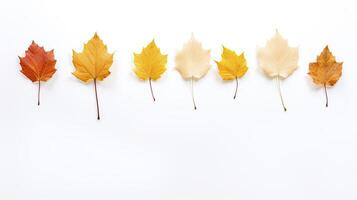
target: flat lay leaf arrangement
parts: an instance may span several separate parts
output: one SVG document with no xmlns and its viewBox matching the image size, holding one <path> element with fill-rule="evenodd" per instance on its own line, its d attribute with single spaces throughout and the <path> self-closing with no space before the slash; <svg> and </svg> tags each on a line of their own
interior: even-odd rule
<svg viewBox="0 0 357 200">
<path fill-rule="evenodd" d="M 195 39 L 193 35 L 192 35 L 190 40 L 184 45 L 181 51 L 176 54 L 175 61 L 176 65 L 175 69 L 180 73 L 183 79 L 191 81 L 191 93 L 194 110 L 198 109 L 197 108 L 194 96 L 194 91 L 193 84 L 195 80 L 198 80 L 205 76 L 211 67 L 210 62 L 210 50 L 203 49 L 202 44 Z"/>
<path fill-rule="evenodd" d="M 38 84 L 38 98 L 37 104 L 40 105 L 40 100 L 41 82 L 45 82 L 51 78 L 56 71 L 55 67 L 56 63 L 56 61 L 54 57 L 54 50 L 49 51 L 45 51 L 43 47 L 38 46 L 33 40 L 32 43 L 29 47 L 27 51 L 25 53 L 25 57 L 19 57 L 20 61 L 21 71 L 25 76 L 33 82 L 37 82 Z"/>
<path fill-rule="evenodd" d="M 248 69 L 245 57 L 244 58 L 244 53 L 242 53 L 238 56 L 235 52 L 223 46 L 223 51 L 221 57 L 221 61 L 215 61 L 217 65 L 219 72 L 220 75 L 223 80 L 227 80 L 227 81 L 231 80 L 235 80 L 236 84 L 235 91 L 233 99 L 235 99 L 237 95 L 238 85 L 238 78 L 240 78 L 244 76 Z"/>
<path fill-rule="evenodd" d="M 280 83 L 281 79 L 284 79 L 288 77 L 297 69 L 298 65 L 298 56 L 299 58 L 298 48 L 293 48 L 288 45 L 288 41 L 281 36 L 277 30 L 275 36 L 267 42 L 265 47 L 257 49 L 257 57 L 259 65 L 266 75 L 271 78 L 276 79 L 277 84 L 280 98 L 284 111 L 287 111 L 282 95 L 281 90 Z"/>
<path fill-rule="evenodd" d="M 72 59 L 75 70 L 73 74 L 75 77 L 84 82 L 88 82 L 93 80 L 96 100 L 97 112 L 97 119 L 100 120 L 100 112 L 98 98 L 97 85 L 97 81 L 102 81 L 111 74 L 109 70 L 113 62 L 113 54 L 108 53 L 107 47 L 100 38 L 96 32 L 92 39 L 85 44 L 82 52 L 78 53 L 73 50 L 73 54 Z"/>
<path fill-rule="evenodd" d="M 138 77 L 142 80 L 149 80 L 149 84 L 151 93 L 153 100 L 155 102 L 155 98 L 154 93 L 152 87 L 152 80 L 156 80 L 160 78 L 162 74 L 166 71 L 167 57 L 167 55 L 165 55 L 161 54 L 160 50 L 156 45 L 154 40 L 151 40 L 153 41 L 146 46 L 148 47 L 143 48 L 142 52 L 139 54 L 134 53 L 134 61 L 135 67 L 133 70 Z"/>
<path fill-rule="evenodd" d="M 314 62 L 309 64 L 309 74 L 315 84 L 319 85 L 324 87 L 326 102 L 326 107 L 328 107 L 329 103 L 328 101 L 327 86 L 334 86 L 336 83 L 340 78 L 342 74 L 342 68 L 343 62 L 337 62 L 335 57 L 330 51 L 328 46 L 326 46 L 321 53 L 317 58 L 316 62 Z"/>
<path fill-rule="evenodd" d="M 275 34 L 271 39 L 267 41 L 265 47 L 258 47 L 256 52 L 259 68 L 270 78 L 276 80 L 278 92 L 283 110 L 288 111 L 284 102 L 281 87 L 281 81 L 291 76 L 298 67 L 299 52 L 298 48 L 290 47 L 287 40 L 282 37 L 277 30 Z M 72 49 L 72 60 L 75 70 L 72 74 L 78 79 L 86 83 L 93 81 L 96 102 L 97 118 L 100 121 L 100 110 L 97 85 L 98 81 L 102 81 L 111 74 L 109 70 L 113 63 L 114 53 L 109 53 L 107 47 L 100 38 L 96 32 L 93 37 L 84 45 L 82 52 L 77 52 Z M 194 92 L 194 82 L 199 80 L 205 76 L 211 68 L 210 59 L 210 50 L 203 49 L 202 45 L 192 34 L 191 38 L 184 44 L 182 48 L 175 56 L 175 68 L 184 80 L 189 80 L 190 84 L 192 101 L 194 110 L 197 109 Z M 37 104 L 40 105 L 41 83 L 49 80 L 56 72 L 54 50 L 47 51 L 32 41 L 31 45 L 27 49 L 24 57 L 19 57 L 21 69 L 20 71 L 31 81 L 38 84 Z M 156 44 L 154 39 L 139 53 L 134 53 L 133 67 L 133 71 L 140 80 L 148 81 L 151 94 L 153 101 L 156 101 L 152 85 L 152 82 L 158 80 L 167 70 L 168 55 L 161 53 L 160 48 Z M 327 108 L 329 104 L 327 88 L 335 85 L 342 75 L 342 68 L 343 62 L 337 62 L 335 57 L 327 45 L 313 63 L 309 63 L 309 70 L 308 74 L 316 85 L 324 88 L 326 103 Z M 247 62 L 243 51 L 239 54 L 223 45 L 220 61 L 215 61 L 220 77 L 225 81 L 235 81 L 235 89 L 233 99 L 237 98 L 238 84 L 239 80 L 245 75 L 248 70 Z"/>
</svg>

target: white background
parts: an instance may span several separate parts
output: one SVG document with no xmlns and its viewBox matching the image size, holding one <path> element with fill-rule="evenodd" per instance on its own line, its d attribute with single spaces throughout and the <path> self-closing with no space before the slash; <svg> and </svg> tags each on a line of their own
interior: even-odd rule
<svg viewBox="0 0 357 200">
<path fill-rule="evenodd" d="M 357 200 L 357 49 L 356 45 L 357 29 L 356 5 L 352 1 L 308 1 L 260 1 L 256 0 L 238 1 L 195 1 L 189 0 L 167 1 L 162 0 L 94 1 L 57 1 L 14 0 L 1 2 L 0 13 L 0 182 L 0 199 L 13 200 L 115 200 L 119 199 L 128 200 L 214 200 L 218 199 L 267 200 Z M 97 122 L 93 84 L 84 84 L 71 75 L 73 68 L 71 61 L 72 48 L 81 52 L 83 43 L 89 40 L 96 31 L 115 55 L 112 73 L 105 81 L 99 83 L 99 92 L 102 120 Z M 300 48 L 299 69 L 281 84 L 288 109 L 286 113 L 282 111 L 275 82 L 267 78 L 257 67 L 256 47 L 265 45 L 266 40 L 273 36 L 277 28 L 292 45 Z M 193 112 L 189 83 L 184 81 L 174 69 L 174 55 L 190 37 L 193 32 L 206 48 L 212 50 L 212 67 L 209 73 L 195 84 L 195 88 L 198 110 Z M 20 73 L 18 56 L 22 56 L 33 39 L 47 50 L 55 49 L 58 71 L 51 80 L 42 85 L 42 106 L 36 106 L 37 85 L 33 84 Z M 168 69 L 164 76 L 153 84 L 158 102 L 152 103 L 148 83 L 139 81 L 132 72 L 133 62 L 133 52 L 140 52 L 153 38 L 164 53 L 169 54 Z M 323 90 L 314 86 L 308 75 L 308 63 L 314 61 L 327 43 L 339 62 L 343 61 L 343 76 L 333 88 L 329 88 L 330 106 L 326 110 Z M 241 79 L 237 100 L 233 100 L 234 82 L 222 82 L 213 59 L 220 59 L 222 44 L 239 52 L 244 51 L 249 65 L 248 73 Z"/>
</svg>

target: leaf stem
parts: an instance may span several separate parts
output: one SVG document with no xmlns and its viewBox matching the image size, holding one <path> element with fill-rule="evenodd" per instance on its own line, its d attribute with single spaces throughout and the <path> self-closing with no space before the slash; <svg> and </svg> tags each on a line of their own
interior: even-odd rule
<svg viewBox="0 0 357 200">
<path fill-rule="evenodd" d="M 191 94 L 194 107 L 194 111 L 195 110 L 197 109 L 194 96 L 194 89 L 193 85 L 194 81 L 194 77 L 191 77 Z"/>
<path fill-rule="evenodd" d="M 149 78 L 149 83 L 152 97 L 154 102 L 155 102 L 156 99 L 155 99 L 152 86 L 152 80 L 153 79 Z"/>
<path fill-rule="evenodd" d="M 100 120 L 100 113 L 98 99 L 97 88 L 97 84 L 96 79 L 94 79 L 94 83 L 95 93 L 96 100 L 97 112 L 97 120 Z"/>
<path fill-rule="evenodd" d="M 277 84 L 280 98 L 281 102 L 282 105 L 285 112 L 287 111 L 287 107 L 286 109 L 284 102 L 282 95 L 280 84 L 280 78 L 281 77 L 277 76 Z"/>
<path fill-rule="evenodd" d="M 324 88 L 326 101 L 326 106 L 327 108 L 329 103 L 327 102 L 329 102 L 328 97 L 326 84 L 324 84 Z"/>
<path fill-rule="evenodd" d="M 236 84 L 235 93 L 233 99 L 236 99 L 238 87 L 238 79 L 239 78 L 235 77 Z"/>
<path fill-rule="evenodd" d="M 39 79 L 38 84 L 38 106 L 40 106 L 40 90 L 41 86 L 41 82 Z"/>
</svg>

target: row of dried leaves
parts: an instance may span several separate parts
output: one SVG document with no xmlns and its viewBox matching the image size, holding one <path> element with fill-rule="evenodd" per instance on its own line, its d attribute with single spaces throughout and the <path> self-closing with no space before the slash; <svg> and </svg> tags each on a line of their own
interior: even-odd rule
<svg viewBox="0 0 357 200">
<path fill-rule="evenodd" d="M 73 75 L 80 80 L 84 82 L 88 82 L 93 80 L 96 100 L 97 112 L 97 119 L 100 120 L 100 113 L 97 88 L 97 81 L 101 81 L 110 75 L 110 68 L 113 62 L 114 53 L 108 53 L 107 47 L 99 37 L 96 32 L 95 35 L 85 44 L 82 52 L 78 53 L 73 50 L 73 57 L 72 61 L 75 68 Z M 291 75 L 298 68 L 298 48 L 290 48 L 287 40 L 283 39 L 277 31 L 275 36 L 269 40 L 264 48 L 258 48 L 257 52 L 257 56 L 260 68 L 265 72 L 267 76 L 276 79 L 282 105 L 285 111 L 287 110 L 281 94 L 280 81 Z M 175 58 L 176 65 L 175 69 L 180 73 L 183 79 L 191 81 L 191 92 L 194 109 L 197 109 L 194 96 L 193 83 L 205 76 L 211 67 L 210 62 L 210 50 L 205 50 L 199 42 L 192 35 L 191 39 L 183 46 L 182 50 L 178 52 Z M 38 105 L 40 105 L 40 99 L 41 83 L 50 79 L 56 71 L 55 67 L 56 63 L 53 50 L 49 51 L 45 51 L 43 47 L 39 46 L 33 41 L 23 57 L 20 57 L 21 72 L 33 82 L 38 83 Z M 148 80 L 152 97 L 155 102 L 155 98 L 152 86 L 152 81 L 158 80 L 166 70 L 167 59 L 167 55 L 163 55 L 153 39 L 139 54 L 134 53 L 134 62 L 135 66 L 133 70 L 138 77 L 142 80 Z M 326 108 L 328 105 L 327 86 L 332 86 L 340 79 L 342 72 L 342 63 L 337 62 L 327 46 L 317 58 L 316 62 L 310 63 L 309 68 L 309 74 L 312 78 L 315 84 L 323 86 L 325 90 L 326 102 Z M 233 99 L 237 97 L 238 79 L 244 76 L 248 69 L 244 53 L 238 55 L 233 51 L 223 46 L 223 51 L 221 57 L 221 61 L 215 61 L 218 67 L 219 73 L 223 80 L 235 80 L 236 85 Z"/>
</svg>

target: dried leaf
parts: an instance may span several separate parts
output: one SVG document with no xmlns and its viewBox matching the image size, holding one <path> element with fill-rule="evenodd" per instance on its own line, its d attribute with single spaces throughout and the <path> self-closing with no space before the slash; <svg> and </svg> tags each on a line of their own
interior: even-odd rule
<svg viewBox="0 0 357 200">
<path fill-rule="evenodd" d="M 237 94 L 238 84 L 238 78 L 241 78 L 246 73 L 248 69 L 244 55 L 244 53 L 242 53 L 238 56 L 235 52 L 223 46 L 223 52 L 221 56 L 221 61 L 215 61 L 218 67 L 220 76 L 221 76 L 223 80 L 235 80 L 236 82 L 236 86 L 235 93 L 233 98 L 235 99 Z"/>
<path fill-rule="evenodd" d="M 191 39 L 184 45 L 182 51 L 178 52 L 175 59 L 176 65 L 175 69 L 179 72 L 184 79 L 199 79 L 203 77 L 209 70 L 211 66 L 210 65 L 210 50 L 204 50 L 200 42 L 199 42 L 195 39 L 193 35 L 192 35 Z"/>
<path fill-rule="evenodd" d="M 193 35 L 192 35 L 191 39 L 184 45 L 182 51 L 178 52 L 175 59 L 176 65 L 175 69 L 180 73 L 183 79 L 191 79 L 191 86 L 192 100 L 194 105 L 194 109 L 197 109 L 194 98 L 193 85 L 193 81 L 202 78 L 209 71 L 210 67 L 210 50 L 204 50 L 200 42 L 195 39 Z"/>
<path fill-rule="evenodd" d="M 288 41 L 281 36 L 277 30 L 275 36 L 270 40 L 269 40 L 264 48 L 258 48 L 257 53 L 258 61 L 261 68 L 268 76 L 274 78 L 278 76 L 282 78 L 286 78 L 290 75 L 297 69 L 298 65 L 298 48 L 292 48 L 288 46 Z"/>
<path fill-rule="evenodd" d="M 55 67 L 56 61 L 54 57 L 54 50 L 48 51 L 46 52 L 43 47 L 38 46 L 33 40 L 31 45 L 30 45 L 28 49 L 25 53 L 25 57 L 19 57 L 20 61 L 21 69 L 22 67 L 21 72 L 29 79 L 33 82 L 38 82 L 38 105 L 40 105 L 40 95 L 41 81 L 46 81 L 50 79 L 56 71 Z"/>
<path fill-rule="evenodd" d="M 298 48 L 293 48 L 289 47 L 287 39 L 285 39 L 276 31 L 275 36 L 270 40 L 269 40 L 264 48 L 257 48 L 257 56 L 260 68 L 266 73 L 266 75 L 277 80 L 277 84 L 281 101 L 285 112 L 287 110 L 284 103 L 281 93 L 280 84 L 280 78 L 286 78 L 290 75 L 297 69 L 298 65 Z"/>
<path fill-rule="evenodd" d="M 92 80 L 94 81 L 94 85 L 96 98 L 97 110 L 97 119 L 100 119 L 98 98 L 97 91 L 97 80 L 101 81 L 105 78 L 110 75 L 109 69 L 113 62 L 113 54 L 108 53 L 107 47 L 99 37 L 96 32 L 94 37 L 85 44 L 82 52 L 78 53 L 73 50 L 73 64 L 76 70 L 73 73 L 74 76 L 81 80 L 85 82 Z"/>
<path fill-rule="evenodd" d="M 136 67 L 133 69 L 135 73 L 140 79 L 145 80 L 149 80 L 150 89 L 152 96 L 152 97 L 155 102 L 155 98 L 153 92 L 152 85 L 151 81 L 159 79 L 164 72 L 166 71 L 167 55 L 165 55 L 161 54 L 160 50 L 156 45 L 154 39 L 152 42 L 147 45 L 147 47 L 143 48 L 141 53 L 139 54 L 134 53 L 134 63 Z"/>
<path fill-rule="evenodd" d="M 309 74 L 313 80 L 314 83 L 318 85 L 322 85 L 324 87 L 325 91 L 326 103 L 326 107 L 328 107 L 328 98 L 327 91 L 326 87 L 335 85 L 336 83 L 340 78 L 342 74 L 342 68 L 343 62 L 336 62 L 336 60 L 332 53 L 330 51 L 328 47 L 327 45 L 317 58 L 317 62 L 311 63 L 309 65 Z"/>
</svg>

